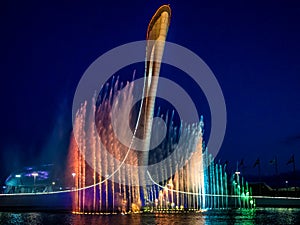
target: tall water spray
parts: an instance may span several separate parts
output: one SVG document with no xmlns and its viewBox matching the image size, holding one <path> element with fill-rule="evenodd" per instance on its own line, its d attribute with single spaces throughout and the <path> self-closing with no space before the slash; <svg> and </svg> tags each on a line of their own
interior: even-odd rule
<svg viewBox="0 0 300 225">
<path fill-rule="evenodd" d="M 135 87 L 134 82 L 120 83 L 118 79 L 112 79 L 111 83 L 102 88 L 100 95 L 95 95 L 91 107 L 84 101 L 75 115 L 73 132 L 77 139 L 71 138 L 68 168 L 69 183 L 73 190 L 73 210 L 77 212 L 139 212 L 142 208 L 144 211 L 197 210 L 212 208 L 226 208 L 234 202 L 236 207 L 252 207 L 248 185 L 242 180 L 236 179 L 236 185 L 232 185 L 228 181 L 224 166 L 215 163 L 213 157 L 209 155 L 203 140 L 203 117 L 198 123 L 187 124 L 182 121 L 180 125 L 176 126 L 174 120 L 174 112 L 162 115 L 157 108 L 157 116 L 163 120 L 167 127 L 167 135 L 154 151 L 149 153 L 151 140 L 157 138 L 155 133 L 152 133 L 152 125 L 156 92 L 161 60 L 164 48 L 164 44 L 170 20 L 170 6 L 162 6 L 153 17 L 149 25 L 147 33 L 147 40 L 156 40 L 148 43 L 146 54 L 145 77 L 140 106 L 136 114 L 132 113 L 132 105 L 135 105 Z M 131 144 L 129 146 L 120 141 L 119 136 L 128 136 L 128 121 L 133 122 L 133 139 L 138 138 L 144 139 L 142 151 L 136 151 Z M 114 115 L 118 115 L 117 128 L 114 124 Z M 229 196 L 228 187 L 231 187 L 232 191 Z M 160 167 L 150 167 L 159 163 Z M 144 166 L 143 171 L 139 171 L 140 166 Z"/>
</svg>

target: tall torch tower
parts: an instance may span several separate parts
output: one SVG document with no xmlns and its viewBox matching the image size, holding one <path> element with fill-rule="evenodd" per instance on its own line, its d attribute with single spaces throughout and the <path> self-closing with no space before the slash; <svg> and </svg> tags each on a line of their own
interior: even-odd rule
<svg viewBox="0 0 300 225">
<path fill-rule="evenodd" d="M 166 38 L 170 22 L 171 14 L 171 10 L 169 5 L 162 5 L 156 12 L 152 18 L 148 26 L 147 33 L 146 63 L 145 66 L 145 78 L 143 92 L 143 99 L 141 107 L 140 117 L 137 130 L 137 136 L 144 140 L 143 151 L 139 158 L 139 165 L 148 166 L 148 157 L 149 153 L 151 132 L 154 110 L 156 92 L 157 92 L 158 79 L 160 71 L 162 57 L 163 55 L 165 43 Z"/>
</svg>

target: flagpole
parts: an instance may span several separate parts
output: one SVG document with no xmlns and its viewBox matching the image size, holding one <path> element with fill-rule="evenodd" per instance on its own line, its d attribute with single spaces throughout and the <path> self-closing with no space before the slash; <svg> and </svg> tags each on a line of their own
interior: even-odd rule
<svg viewBox="0 0 300 225">
<path fill-rule="evenodd" d="M 258 172 L 259 186 L 259 193 L 261 196 L 261 173 L 260 160 L 261 159 L 257 158 L 253 166 L 255 168 L 257 165 L 258 167 Z"/>
<path fill-rule="evenodd" d="M 259 180 L 261 183 L 261 167 L 259 162 L 258 166 L 258 170 Z"/>
<path fill-rule="evenodd" d="M 292 155 L 288 161 L 287 164 L 288 165 L 291 163 L 293 163 L 293 173 L 295 174 L 296 173 L 296 169 L 295 162 L 294 154 L 292 154 Z"/>
<path fill-rule="evenodd" d="M 293 157 L 293 170 L 294 174 L 296 174 L 296 170 L 295 161 L 294 154 Z"/>
<path fill-rule="evenodd" d="M 258 165 L 258 169 L 259 183 L 259 193 L 261 196 L 261 185 L 262 187 L 261 181 L 262 183 L 261 178 L 261 170 L 260 159 Z"/>
<path fill-rule="evenodd" d="M 293 171 L 295 177 L 296 175 L 296 171 L 295 160 L 294 153 L 293 156 Z M 295 186 L 295 191 L 297 191 L 297 189 Z"/>
<path fill-rule="evenodd" d="M 278 176 L 278 167 L 277 156 L 275 156 L 275 171 L 277 178 Z"/>
<path fill-rule="evenodd" d="M 277 154 L 275 157 L 275 168 L 276 178 L 275 179 L 277 183 L 279 179 L 278 172 L 278 167 Z M 276 191 L 278 191 L 278 187 L 276 187 Z"/>
</svg>

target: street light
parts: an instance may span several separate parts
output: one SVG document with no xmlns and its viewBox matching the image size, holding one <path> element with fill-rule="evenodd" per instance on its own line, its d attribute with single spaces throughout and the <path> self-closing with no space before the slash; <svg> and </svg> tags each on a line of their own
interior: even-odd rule
<svg viewBox="0 0 300 225">
<path fill-rule="evenodd" d="M 239 174 L 240 176 L 241 172 L 237 171 L 235 173 L 237 177 L 238 180 L 239 178 Z"/>
<path fill-rule="evenodd" d="M 238 171 L 235 172 L 237 178 L 237 182 L 239 185 L 239 177 L 241 173 Z"/>
<path fill-rule="evenodd" d="M 17 174 L 16 173 L 15 178 L 17 178 L 17 183 L 18 185 L 17 184 L 18 190 L 21 184 L 21 174 Z"/>
<path fill-rule="evenodd" d="M 37 172 L 34 172 L 31 174 L 34 178 L 34 192 L 35 190 L 36 178 L 38 175 L 38 173 Z"/>
<path fill-rule="evenodd" d="M 74 171 L 72 174 L 74 187 L 73 189 L 77 188 L 76 187 L 75 179 L 76 173 Z"/>
</svg>

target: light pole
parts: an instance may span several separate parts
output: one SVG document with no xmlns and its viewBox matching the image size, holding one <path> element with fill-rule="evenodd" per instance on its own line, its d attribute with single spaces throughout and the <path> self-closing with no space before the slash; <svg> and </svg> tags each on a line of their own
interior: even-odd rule
<svg viewBox="0 0 300 225">
<path fill-rule="evenodd" d="M 72 174 L 73 180 L 73 186 L 74 184 L 73 189 L 76 189 L 76 184 L 75 179 L 76 173 L 73 172 Z"/>
<path fill-rule="evenodd" d="M 38 173 L 37 172 L 33 172 L 32 175 L 34 178 L 34 192 L 36 192 L 35 189 L 36 182 L 36 178 L 38 175 Z"/>
<path fill-rule="evenodd" d="M 239 178 L 240 172 L 238 171 L 235 172 L 237 178 L 237 182 L 239 185 Z"/>
<path fill-rule="evenodd" d="M 16 178 L 18 178 L 18 191 L 20 191 L 21 181 L 21 175 L 20 174 L 16 174 L 15 177 Z"/>
</svg>

